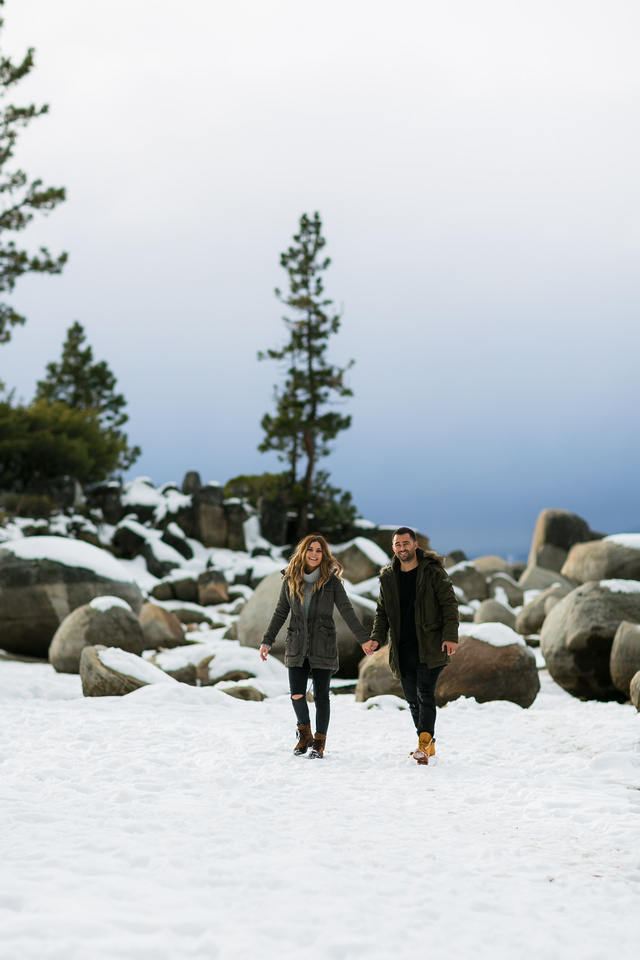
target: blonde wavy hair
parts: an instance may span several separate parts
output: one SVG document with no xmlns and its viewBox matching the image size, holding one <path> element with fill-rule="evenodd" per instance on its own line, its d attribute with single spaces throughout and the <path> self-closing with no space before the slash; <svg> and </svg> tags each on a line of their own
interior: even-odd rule
<svg viewBox="0 0 640 960">
<path fill-rule="evenodd" d="M 304 592 L 305 586 L 304 575 L 306 554 L 312 542 L 318 542 L 322 550 L 322 558 L 320 566 L 320 575 L 313 587 L 313 592 L 322 588 L 334 574 L 341 580 L 344 567 L 331 553 L 328 543 L 321 535 L 311 534 L 302 539 L 298 544 L 294 554 L 289 562 L 284 575 L 289 582 L 291 592 L 303 603 L 304 599 Z"/>
</svg>

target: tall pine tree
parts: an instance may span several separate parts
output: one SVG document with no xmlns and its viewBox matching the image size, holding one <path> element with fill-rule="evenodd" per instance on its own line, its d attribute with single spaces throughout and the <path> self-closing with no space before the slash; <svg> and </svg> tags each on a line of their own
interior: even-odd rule
<svg viewBox="0 0 640 960">
<path fill-rule="evenodd" d="M 41 180 L 30 181 L 26 173 L 20 169 L 6 170 L 6 165 L 11 160 L 19 130 L 25 127 L 34 119 L 48 112 L 48 105 L 20 107 L 0 103 L 0 194 L 2 202 L 0 209 L 0 234 L 19 232 L 26 228 L 36 213 L 48 213 L 66 198 L 64 188 L 44 187 Z M 67 258 L 67 253 L 52 256 L 46 248 L 42 247 L 36 256 L 18 248 L 13 240 L 0 241 L 0 294 L 11 293 L 18 278 L 27 273 L 60 273 Z M 0 101 L 12 87 L 29 74 L 34 65 L 34 51 L 30 48 L 19 63 L 14 64 L 11 59 L 0 54 Z M 0 343 L 7 342 L 11 336 L 11 327 L 25 322 L 25 317 L 19 314 L 7 303 L 0 302 Z M 5 21 L 0 17 L 0 31 Z M 4 7 L 4 0 L 0 0 L 0 7 Z"/>
<path fill-rule="evenodd" d="M 93 351 L 90 345 L 84 346 L 86 335 L 81 324 L 77 321 L 67 330 L 67 338 L 64 344 L 60 363 L 48 363 L 46 377 L 37 384 L 35 401 L 44 400 L 51 404 L 62 403 L 73 409 L 95 413 L 102 430 L 125 442 L 125 446 L 119 458 L 118 468 L 125 470 L 133 464 L 141 452 L 139 447 L 129 447 L 126 435 L 119 429 L 129 420 L 125 411 L 126 401 L 123 395 L 116 392 L 116 378 L 105 361 L 93 362 Z"/>
<path fill-rule="evenodd" d="M 287 473 L 290 499 L 298 514 L 297 535 L 301 537 L 307 534 L 309 512 L 314 496 L 314 483 L 318 461 L 330 452 L 330 441 L 350 426 L 352 418 L 328 407 L 353 394 L 345 382 L 345 374 L 354 361 L 341 368 L 327 362 L 326 355 L 330 337 L 338 332 L 342 318 L 331 310 L 333 301 L 324 297 L 323 275 L 331 261 L 323 253 L 326 241 L 322 235 L 322 222 L 317 211 L 312 218 L 303 213 L 291 247 L 281 255 L 281 265 L 288 273 L 289 291 L 286 297 L 276 288 L 276 296 L 294 313 L 293 317 L 282 317 L 290 338 L 284 347 L 259 353 L 258 358 L 287 362 L 284 384 L 275 388 L 275 414 L 265 414 L 261 422 L 265 437 L 259 448 L 260 452 L 275 451 L 288 466 Z M 325 490 L 328 475 L 323 472 L 322 480 Z"/>
</svg>

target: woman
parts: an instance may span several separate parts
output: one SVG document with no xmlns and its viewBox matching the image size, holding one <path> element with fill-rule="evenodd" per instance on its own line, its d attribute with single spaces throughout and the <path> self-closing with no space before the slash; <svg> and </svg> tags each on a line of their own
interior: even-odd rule
<svg viewBox="0 0 640 960">
<path fill-rule="evenodd" d="M 323 758 L 330 713 L 329 691 L 331 676 L 338 670 L 338 648 L 333 611 L 335 605 L 366 654 L 373 653 L 372 645 L 347 596 L 341 577 L 344 568 L 331 553 L 328 544 L 322 536 L 312 534 L 301 540 L 283 575 L 283 583 L 275 610 L 260 647 L 260 658 L 266 660 L 280 629 L 291 612 L 291 618 L 287 631 L 284 662 L 289 672 L 289 683 L 293 707 L 297 718 L 298 740 L 294 749 L 294 755 L 304 755 L 310 747 L 310 758 Z M 312 736 L 306 692 L 309 672 L 312 676 L 316 714 L 316 735 Z"/>
</svg>

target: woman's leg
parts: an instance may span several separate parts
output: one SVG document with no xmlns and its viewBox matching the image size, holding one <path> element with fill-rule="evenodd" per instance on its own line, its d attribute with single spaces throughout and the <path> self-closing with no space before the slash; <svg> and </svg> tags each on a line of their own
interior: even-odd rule
<svg viewBox="0 0 640 960">
<path fill-rule="evenodd" d="M 306 698 L 307 685 L 310 667 L 308 660 L 305 660 L 303 666 L 299 667 L 289 667 L 288 670 L 290 691 L 293 706 L 298 723 L 302 725 L 310 724 L 310 717 L 308 705 Z"/>
<path fill-rule="evenodd" d="M 313 669 L 312 672 L 315 706 L 316 710 L 316 732 L 321 734 L 326 735 L 328 729 L 330 716 L 330 683 L 333 671 L 324 669 Z"/>
</svg>

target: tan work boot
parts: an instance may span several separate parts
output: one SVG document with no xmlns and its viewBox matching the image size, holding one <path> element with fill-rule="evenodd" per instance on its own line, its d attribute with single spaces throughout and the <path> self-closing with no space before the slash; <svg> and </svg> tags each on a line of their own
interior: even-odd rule
<svg viewBox="0 0 640 960">
<path fill-rule="evenodd" d="M 298 736 L 298 740 L 293 751 L 296 756 L 304 755 L 313 741 L 313 737 L 310 724 L 297 724 Z"/>
<path fill-rule="evenodd" d="M 417 763 L 425 765 L 429 763 L 429 758 L 435 756 L 435 741 L 431 734 L 426 732 L 424 732 L 419 734 L 419 740 L 417 749 L 414 751 L 413 756 Z"/>
<path fill-rule="evenodd" d="M 315 736 L 311 745 L 311 749 L 309 754 L 309 758 L 322 758 L 323 756 L 326 740 L 326 734 L 321 734 L 316 732 Z"/>
</svg>

